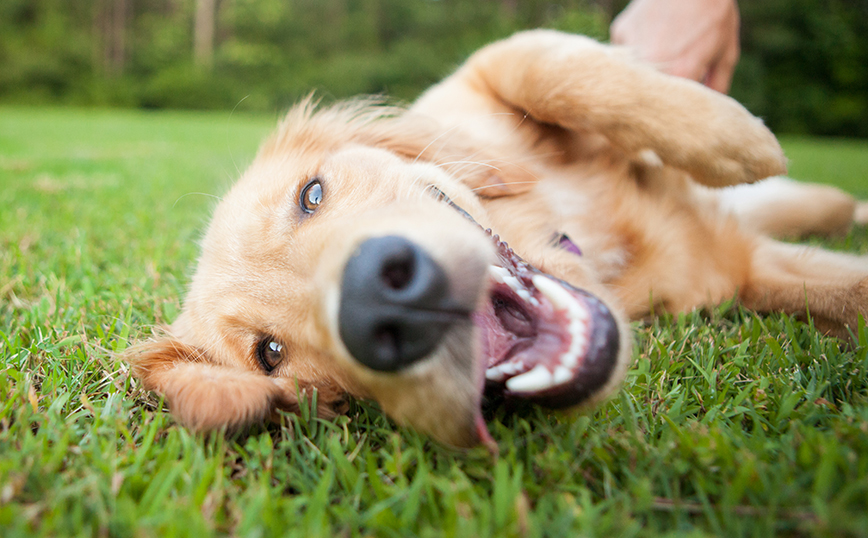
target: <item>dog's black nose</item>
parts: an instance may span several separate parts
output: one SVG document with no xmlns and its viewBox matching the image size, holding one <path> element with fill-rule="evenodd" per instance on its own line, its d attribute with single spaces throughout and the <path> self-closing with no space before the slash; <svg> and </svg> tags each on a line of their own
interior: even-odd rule
<svg viewBox="0 0 868 538">
<path fill-rule="evenodd" d="M 369 239 L 363 242 L 346 264 L 342 279 L 341 296 L 338 317 L 340 336 L 352 356 L 364 365 L 378 371 L 396 371 L 413 363 L 432 352 L 450 326 L 456 321 L 469 315 L 467 311 L 455 307 L 449 292 L 449 283 L 446 273 L 422 248 L 405 238 L 397 236 L 386 236 Z"/>
</svg>

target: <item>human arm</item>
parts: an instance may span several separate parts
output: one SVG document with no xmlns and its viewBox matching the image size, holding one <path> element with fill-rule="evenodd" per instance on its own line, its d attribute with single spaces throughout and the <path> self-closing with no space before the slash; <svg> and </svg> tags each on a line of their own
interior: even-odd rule
<svg viewBox="0 0 868 538">
<path fill-rule="evenodd" d="M 640 58 L 653 64 L 666 73 L 699 81 L 711 88 L 723 93 L 728 93 L 734 69 L 740 55 L 739 38 L 739 14 L 736 0 L 633 0 L 615 19 L 611 26 L 611 40 L 613 44 L 622 45 L 632 48 Z"/>
</svg>

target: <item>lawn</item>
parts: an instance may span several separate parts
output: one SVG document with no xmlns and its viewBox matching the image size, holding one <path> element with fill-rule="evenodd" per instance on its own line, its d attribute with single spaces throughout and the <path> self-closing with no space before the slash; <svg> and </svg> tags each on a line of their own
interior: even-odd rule
<svg viewBox="0 0 868 538">
<path fill-rule="evenodd" d="M 589 416 L 551 416 L 537 410 L 521 416 L 496 415 L 490 428 L 501 449 L 497 458 L 480 449 L 463 452 L 450 451 L 413 432 L 394 427 L 371 405 L 355 402 L 349 415 L 332 422 L 296 415 L 238 437 L 192 435 L 175 423 L 157 398 L 141 390 L 114 354 L 177 315 L 203 227 L 214 202 L 249 160 L 276 119 L 226 113 L 173 113 L 0 108 L 0 535 L 286 536 L 571 536 L 868 535 L 868 346 L 845 350 L 807 325 L 783 316 L 759 316 L 731 305 L 636 325 L 635 363 L 620 394 Z M 868 142 L 785 138 L 793 176 L 835 184 L 868 198 Z M 825 244 L 838 249 L 868 253 L 868 232 L 861 230 Z"/>
</svg>

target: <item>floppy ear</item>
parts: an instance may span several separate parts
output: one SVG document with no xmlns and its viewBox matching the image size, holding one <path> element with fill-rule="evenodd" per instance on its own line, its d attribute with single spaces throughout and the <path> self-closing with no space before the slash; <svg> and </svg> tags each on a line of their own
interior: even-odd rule
<svg viewBox="0 0 868 538">
<path fill-rule="evenodd" d="M 240 368 L 209 363 L 205 352 L 171 337 L 164 337 L 134 346 L 124 353 L 124 360 L 131 364 L 133 373 L 142 383 L 145 388 L 163 394 L 176 418 L 183 424 L 196 431 L 208 431 L 224 428 L 231 430 L 269 419 L 277 409 L 298 413 L 300 409 L 298 395 L 316 398 L 316 416 L 323 418 L 331 418 L 347 410 L 346 393 L 338 387 L 328 384 L 316 388 L 294 379 L 276 378 Z"/>
<path fill-rule="evenodd" d="M 290 407 L 296 403 L 293 392 L 285 391 L 274 379 L 265 375 L 241 369 L 208 363 L 203 351 L 185 344 L 170 336 L 136 345 L 125 354 L 125 360 L 131 364 L 134 375 L 141 380 L 146 389 L 156 391 L 165 397 L 174 415 L 186 426 L 197 431 L 215 430 L 224 427 L 231 429 L 267 419 L 276 407 Z M 291 394 L 293 401 L 286 401 Z"/>
</svg>

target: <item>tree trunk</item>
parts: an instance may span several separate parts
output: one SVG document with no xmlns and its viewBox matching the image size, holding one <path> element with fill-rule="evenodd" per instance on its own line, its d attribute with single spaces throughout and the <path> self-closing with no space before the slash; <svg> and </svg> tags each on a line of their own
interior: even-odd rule
<svg viewBox="0 0 868 538">
<path fill-rule="evenodd" d="M 126 27 L 128 0 L 116 0 L 113 5 L 112 38 L 112 47 L 111 70 L 112 74 L 116 76 L 122 75 L 125 69 L 126 51 Z"/>
<path fill-rule="evenodd" d="M 196 0 L 196 9 L 194 27 L 194 60 L 197 66 L 203 69 L 209 70 L 213 67 L 215 23 L 216 15 L 216 0 Z"/>
<path fill-rule="evenodd" d="M 126 27 L 128 7 L 128 0 L 102 0 L 97 3 L 94 15 L 94 31 L 96 35 L 95 42 L 99 44 L 98 52 L 94 55 L 102 69 L 108 76 L 113 77 L 121 76 L 124 72 L 127 54 L 126 45 Z"/>
</svg>

